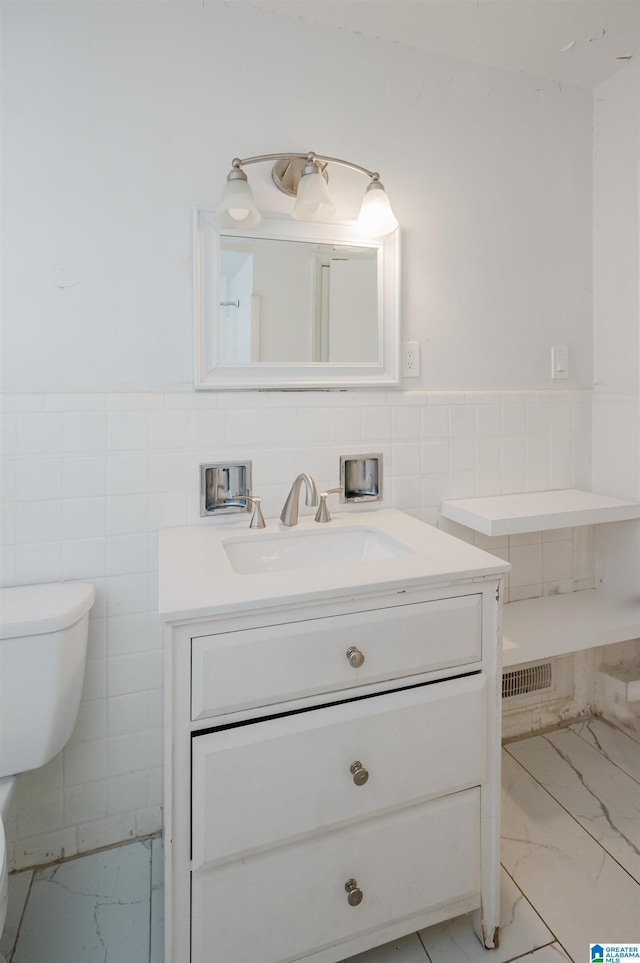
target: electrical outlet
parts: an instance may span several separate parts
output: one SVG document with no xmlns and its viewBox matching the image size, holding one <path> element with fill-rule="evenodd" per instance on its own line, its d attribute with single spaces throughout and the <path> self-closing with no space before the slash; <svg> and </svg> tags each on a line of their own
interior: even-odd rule
<svg viewBox="0 0 640 963">
<path fill-rule="evenodd" d="M 419 342 L 405 342 L 403 348 L 404 348 L 403 361 L 403 375 L 406 377 L 418 377 L 420 373 L 420 346 Z"/>
</svg>

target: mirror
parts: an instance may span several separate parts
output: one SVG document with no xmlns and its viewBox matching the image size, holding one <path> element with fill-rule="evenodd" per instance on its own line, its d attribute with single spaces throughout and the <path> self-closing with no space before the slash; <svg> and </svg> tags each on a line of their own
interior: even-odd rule
<svg viewBox="0 0 640 963">
<path fill-rule="evenodd" d="M 211 211 L 196 211 L 196 388 L 294 388 L 393 385 L 398 383 L 398 296 L 399 278 L 398 231 L 377 242 L 360 237 L 354 225 L 308 224 L 275 217 L 263 220 L 258 231 L 217 230 Z"/>
<path fill-rule="evenodd" d="M 370 247 L 267 238 L 237 237 L 221 234 L 220 239 L 219 289 L 220 358 L 223 363 L 338 362 L 378 362 L 380 353 L 377 310 L 377 250 Z"/>
</svg>

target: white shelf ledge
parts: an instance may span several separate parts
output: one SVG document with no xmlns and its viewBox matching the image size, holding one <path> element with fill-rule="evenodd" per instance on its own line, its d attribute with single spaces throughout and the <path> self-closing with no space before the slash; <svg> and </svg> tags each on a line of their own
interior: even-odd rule
<svg viewBox="0 0 640 963">
<path fill-rule="evenodd" d="M 489 536 L 498 536 L 628 520 L 640 518 L 640 505 L 615 498 L 572 489 L 449 500 L 443 502 L 442 513 L 444 517 Z"/>
<path fill-rule="evenodd" d="M 611 597 L 601 590 L 591 589 L 577 592 L 519 601 L 506 604 L 503 610 L 503 666 L 507 667 L 613 643 L 640 638 L 640 599 L 623 601 Z"/>
</svg>

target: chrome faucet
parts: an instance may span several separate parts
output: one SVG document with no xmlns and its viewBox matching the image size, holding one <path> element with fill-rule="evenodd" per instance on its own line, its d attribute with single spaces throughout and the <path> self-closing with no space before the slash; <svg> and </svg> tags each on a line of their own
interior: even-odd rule
<svg viewBox="0 0 640 963">
<path fill-rule="evenodd" d="M 305 504 L 308 506 L 318 506 L 318 494 L 315 482 L 308 473 L 304 472 L 298 475 L 293 484 L 283 507 L 280 518 L 283 524 L 287 526 L 295 526 L 298 522 L 299 497 L 302 484 L 305 483 L 306 493 Z"/>
</svg>

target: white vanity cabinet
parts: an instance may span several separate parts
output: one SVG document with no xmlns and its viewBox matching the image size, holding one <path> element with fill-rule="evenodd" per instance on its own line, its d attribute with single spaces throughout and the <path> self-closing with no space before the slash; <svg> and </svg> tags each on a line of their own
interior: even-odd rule
<svg viewBox="0 0 640 963">
<path fill-rule="evenodd" d="M 167 963 L 333 963 L 417 929 L 469 911 L 477 911 L 477 930 L 490 947 L 498 935 L 499 713 L 500 561 L 492 572 L 468 577 L 409 581 L 404 587 L 338 593 L 329 598 L 255 605 L 248 608 L 166 618 L 166 749 L 165 812 Z"/>
</svg>

